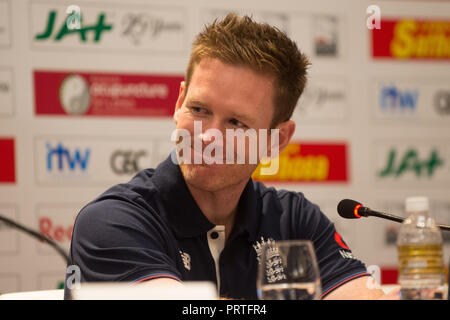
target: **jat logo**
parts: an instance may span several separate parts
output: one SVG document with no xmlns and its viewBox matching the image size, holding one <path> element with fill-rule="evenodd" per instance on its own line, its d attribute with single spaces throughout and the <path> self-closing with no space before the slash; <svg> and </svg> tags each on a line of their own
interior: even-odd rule
<svg viewBox="0 0 450 320">
<path fill-rule="evenodd" d="M 390 150 L 387 156 L 386 164 L 384 168 L 378 172 L 378 176 L 382 178 L 391 176 L 396 177 L 400 177 L 408 173 L 412 173 L 417 178 L 429 178 L 433 176 L 438 168 L 444 166 L 445 162 L 444 160 L 436 149 L 431 150 L 429 154 L 425 156 L 421 155 L 418 150 L 411 148 L 402 153 L 394 148 Z"/>
<path fill-rule="evenodd" d="M 381 20 L 382 29 L 372 29 L 372 56 L 376 58 L 389 57 L 389 58 L 410 59 L 450 59 L 450 21 L 428 21 L 406 20 Z"/>
<path fill-rule="evenodd" d="M 72 150 L 66 147 L 61 143 L 59 143 L 55 146 L 53 146 L 49 143 L 47 143 L 47 159 L 46 157 L 47 169 L 49 171 L 55 171 L 63 172 L 68 170 L 71 171 L 86 171 L 89 161 L 91 150 L 87 148 L 83 150 L 76 148 Z"/>
<path fill-rule="evenodd" d="M 56 25 L 57 15 L 57 10 L 51 10 L 48 15 L 46 26 L 42 32 L 35 35 L 35 40 L 41 41 L 50 40 L 57 42 L 61 41 L 68 36 L 78 36 L 79 40 L 84 43 L 88 41 L 88 35 L 91 35 L 91 40 L 95 43 L 99 42 L 103 33 L 112 29 L 112 25 L 105 22 L 106 17 L 104 13 L 99 13 L 96 23 L 90 24 L 84 22 L 80 14 L 79 21 L 80 25 L 76 28 L 72 28 L 70 22 L 73 21 L 73 15 L 71 14 L 58 25 Z"/>
<path fill-rule="evenodd" d="M 261 175 L 261 169 L 270 164 L 260 164 L 253 174 L 252 179 L 257 180 L 271 182 L 344 182 L 348 181 L 347 170 L 347 148 L 346 144 L 334 143 L 335 144 L 325 143 L 297 143 L 295 142 L 290 144 L 280 153 L 279 158 L 274 160 L 279 161 L 279 169 L 277 173 L 273 175 Z"/>
</svg>

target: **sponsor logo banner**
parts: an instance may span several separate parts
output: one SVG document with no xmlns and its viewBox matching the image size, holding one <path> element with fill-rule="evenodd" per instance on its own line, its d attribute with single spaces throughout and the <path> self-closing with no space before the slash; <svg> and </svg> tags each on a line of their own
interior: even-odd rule
<svg viewBox="0 0 450 320">
<path fill-rule="evenodd" d="M 12 70 L 8 68 L 8 69 L 4 68 L 0 68 L 0 116 L 5 115 L 9 116 L 13 114 L 13 95 L 12 90 L 13 92 Z"/>
<path fill-rule="evenodd" d="M 343 57 L 344 53 L 343 37 L 345 24 L 342 16 L 330 14 L 314 14 L 300 13 L 290 14 L 276 12 L 253 10 L 251 15 L 256 21 L 267 23 L 276 27 L 287 34 L 292 39 L 301 45 L 302 52 L 311 57 L 329 59 L 333 59 Z M 223 9 L 206 9 L 203 13 L 198 27 L 203 28 L 204 23 L 209 23 L 218 18 L 224 17 L 228 12 L 233 11 L 242 14 L 249 13 L 242 9 L 230 8 L 229 10 Z"/>
<path fill-rule="evenodd" d="M 348 99 L 348 91 L 349 85 L 347 81 L 339 77 L 330 76 L 325 78 L 311 79 L 300 98 L 293 115 L 292 120 L 299 122 L 305 121 L 309 122 L 318 120 L 319 121 L 326 120 L 332 122 L 339 122 L 344 120 L 348 113 L 348 108 L 349 104 Z"/>
<path fill-rule="evenodd" d="M 450 21 L 428 20 L 400 19 L 381 19 L 381 29 L 372 29 L 371 33 L 372 37 L 372 57 L 377 58 L 410 59 L 429 59 L 446 60 L 450 59 Z"/>
<path fill-rule="evenodd" d="M 169 144 L 163 144 L 158 142 L 161 138 L 156 137 L 148 138 L 139 137 L 135 138 L 111 137 L 86 137 L 82 138 L 68 137 L 38 137 L 35 141 L 36 167 L 36 178 L 39 183 L 45 185 L 50 184 L 64 184 L 68 186 L 83 184 L 97 184 L 117 183 L 127 181 L 139 171 L 148 168 L 155 167 L 160 159 L 168 156 L 170 152 L 168 148 Z"/>
<path fill-rule="evenodd" d="M 407 141 L 386 141 L 376 143 L 373 149 L 374 155 L 372 158 L 375 162 L 375 172 L 376 180 L 390 185 L 403 184 L 408 186 L 408 188 L 431 186 L 439 186 L 450 181 L 450 146 L 447 142 L 425 141 L 411 143 Z"/>
<path fill-rule="evenodd" d="M 15 162 L 15 142 L 13 138 L 0 138 L 0 183 L 16 183 Z"/>
<path fill-rule="evenodd" d="M 345 22 L 342 16 L 327 14 L 311 14 L 302 13 L 290 15 L 290 32 L 289 36 L 295 41 L 301 44 L 302 51 L 308 56 L 322 59 L 333 59 L 345 57 L 345 43 L 344 38 L 345 34 L 344 30 Z"/>
<path fill-rule="evenodd" d="M 374 92 L 371 99 L 375 102 L 374 110 L 376 119 L 383 120 L 392 119 L 397 121 L 402 120 L 432 121 L 436 123 L 441 122 L 448 122 L 450 119 L 450 90 L 448 84 L 450 79 L 390 79 L 388 80 L 375 80 L 376 84 L 373 86 Z"/>
<path fill-rule="evenodd" d="M 38 204 L 36 208 L 37 222 L 37 228 L 40 233 L 55 241 L 64 249 L 68 252 L 72 236 L 75 219 L 78 213 L 85 204 Z M 47 254 L 58 255 L 58 253 L 50 246 L 44 243 L 38 243 L 37 251 L 40 253 Z"/>
<path fill-rule="evenodd" d="M 19 234 L 16 229 L 14 229 L 2 222 L 0 222 L 0 254 L 13 254 L 18 253 L 19 247 Z M 0 204 L 0 214 L 5 217 L 17 221 L 18 219 L 17 209 L 15 205 L 4 204 Z"/>
<path fill-rule="evenodd" d="M 9 5 L 9 0 L 8 2 L 6 1 L 0 0 L 0 47 L 6 47 L 10 46 L 11 42 L 10 21 L 10 13 L 11 13 Z"/>
<path fill-rule="evenodd" d="M 121 74 L 99 73 L 34 71 L 35 111 L 37 115 L 75 115 L 98 116 L 172 116 L 174 108 L 178 95 L 180 82 L 184 80 L 182 76 L 160 75 L 141 75 Z"/>
<path fill-rule="evenodd" d="M 314 15 L 313 20 L 313 29 L 314 52 L 317 57 L 337 57 L 339 54 L 339 45 L 338 30 L 340 29 L 338 17 L 331 15 Z"/>
<path fill-rule="evenodd" d="M 347 151 L 347 143 L 326 143 L 292 142 L 281 152 L 278 158 L 279 164 L 279 169 L 277 173 L 273 175 L 261 175 L 260 172 L 263 166 L 260 164 L 252 175 L 253 179 L 260 181 L 267 182 L 303 183 L 308 182 L 320 183 L 345 182 L 349 181 L 347 166 L 348 166 Z"/>
<path fill-rule="evenodd" d="M 102 6 L 89 3 L 80 4 L 80 28 L 69 28 L 70 15 L 66 12 L 67 6 L 58 2 L 31 2 L 30 8 L 31 40 L 34 48 L 61 48 L 71 50 L 75 48 L 132 51 L 178 53 L 183 53 L 186 48 L 186 14 L 182 9 L 175 7 L 140 6 L 132 4 L 120 5 L 115 3 Z"/>
</svg>

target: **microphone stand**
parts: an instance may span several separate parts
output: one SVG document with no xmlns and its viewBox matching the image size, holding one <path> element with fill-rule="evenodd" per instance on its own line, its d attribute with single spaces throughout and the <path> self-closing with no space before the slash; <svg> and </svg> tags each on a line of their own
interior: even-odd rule
<svg viewBox="0 0 450 320">
<path fill-rule="evenodd" d="M 367 207 L 362 207 L 358 209 L 358 214 L 365 217 L 372 216 L 373 216 L 401 223 L 406 219 L 399 217 L 386 213 L 385 213 L 374 211 Z M 450 226 L 446 225 L 442 225 L 436 224 L 436 226 L 442 230 L 446 231 L 450 231 Z"/>
<path fill-rule="evenodd" d="M 65 260 L 67 264 L 69 260 L 69 257 L 65 250 L 59 246 L 56 242 L 42 234 L 36 231 L 22 225 L 12 220 L 1 215 L 0 216 L 0 221 L 2 221 L 6 224 L 27 234 L 40 240 L 45 242 L 51 246 L 62 256 L 64 260 Z"/>
</svg>

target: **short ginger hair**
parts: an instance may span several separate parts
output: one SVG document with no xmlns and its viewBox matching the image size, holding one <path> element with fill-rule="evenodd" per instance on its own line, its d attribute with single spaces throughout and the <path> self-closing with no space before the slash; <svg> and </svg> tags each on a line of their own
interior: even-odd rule
<svg viewBox="0 0 450 320">
<path fill-rule="evenodd" d="M 187 89 L 196 65 L 204 58 L 214 58 L 228 64 L 247 67 L 256 72 L 274 78 L 274 99 L 273 104 L 275 108 L 271 126 L 276 127 L 279 123 L 289 120 L 305 87 L 307 79 L 307 69 L 310 64 L 309 60 L 297 47 L 296 43 L 287 37 L 287 35 L 278 29 L 265 23 L 258 23 L 248 16 L 241 17 L 234 13 L 230 13 L 222 20 L 216 20 L 205 28 L 202 32 L 198 34 L 193 43 L 190 59 L 187 68 L 185 82 Z"/>
</svg>

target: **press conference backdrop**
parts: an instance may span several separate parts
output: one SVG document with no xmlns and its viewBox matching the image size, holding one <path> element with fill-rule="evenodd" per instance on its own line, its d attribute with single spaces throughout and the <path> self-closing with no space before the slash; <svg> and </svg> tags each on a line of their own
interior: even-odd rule
<svg viewBox="0 0 450 320">
<path fill-rule="evenodd" d="M 336 215 L 336 204 L 343 198 L 353 198 L 374 209 L 404 216 L 403 201 L 407 196 L 424 195 L 430 197 L 433 217 L 441 223 L 450 225 L 450 3 L 426 1 L 261 1 L 178 1 L 174 0 L 154 1 L 22 1 L 0 0 L 0 213 L 40 231 L 68 249 L 74 220 L 80 208 L 110 186 L 127 181 L 139 170 L 156 165 L 167 156 L 171 147 L 170 135 L 174 127 L 171 117 L 193 38 L 205 23 L 230 11 L 252 14 L 257 21 L 265 21 L 285 31 L 311 59 L 310 80 L 293 117 L 297 124 L 294 140 L 280 157 L 280 170 L 276 176 L 254 176 L 269 185 L 301 192 L 320 205 L 358 258 L 381 268 L 384 283 L 395 281 L 397 254 L 395 244 L 397 224 L 371 218 L 355 221 L 343 220 Z M 0 292 L 61 288 L 65 275 L 65 263 L 52 248 L 0 224 Z M 376 11 L 365 12 L 370 5 L 377 5 L 381 14 L 381 29 L 369 29 L 367 23 Z M 66 23 L 75 24 L 78 7 L 82 19 L 78 29 L 69 29 Z M 445 234 L 445 262 L 450 257 L 449 234 Z"/>
</svg>

